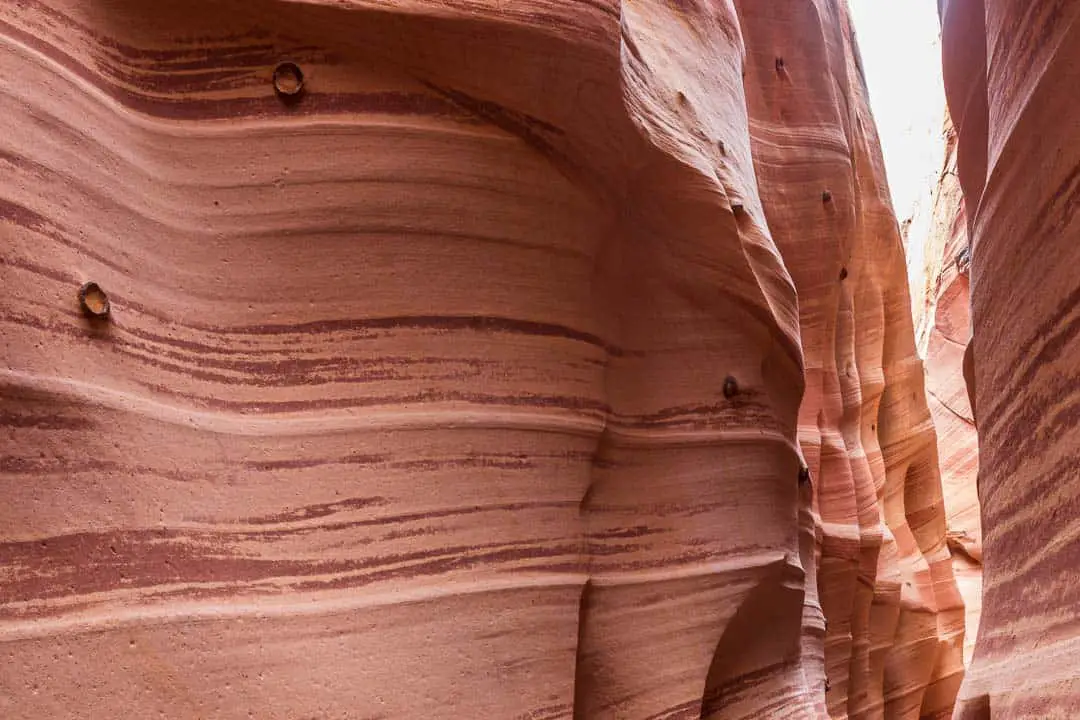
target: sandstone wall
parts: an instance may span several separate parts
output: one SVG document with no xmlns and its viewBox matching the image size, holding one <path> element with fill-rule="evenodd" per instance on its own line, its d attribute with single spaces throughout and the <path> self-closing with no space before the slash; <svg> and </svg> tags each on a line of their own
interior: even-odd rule
<svg viewBox="0 0 1080 720">
<path fill-rule="evenodd" d="M 984 579 L 981 622 L 972 664 L 962 694 L 959 718 L 1074 718 L 1080 703 L 1080 673 L 1075 659 L 1080 642 L 1076 550 L 1077 506 L 1080 501 L 1080 398 L 1075 377 L 1080 350 L 1080 277 L 1076 269 L 1080 248 L 1080 225 L 1076 222 L 1080 127 L 1075 121 L 1076 87 L 1080 79 L 1080 1 L 948 0 L 941 4 L 946 91 L 958 135 L 957 154 L 971 249 L 970 285 L 974 354 L 973 380 L 979 441 L 979 497 L 982 505 Z"/>
<path fill-rule="evenodd" d="M 978 444 L 974 420 L 964 379 L 964 354 L 971 338 L 969 283 L 970 257 L 965 210 L 956 167 L 957 136 L 951 120 L 946 119 L 946 157 L 933 197 L 933 209 L 925 242 L 923 275 L 925 282 L 916 305 L 917 336 L 921 354 L 926 358 L 927 396 L 939 440 L 939 459 L 946 510 L 949 546 L 952 552 L 954 570 L 966 610 L 965 661 L 970 663 L 976 637 L 981 601 L 981 575 L 982 545 L 977 488 Z"/>
<path fill-rule="evenodd" d="M 820 519 L 819 588 L 828 626 L 826 655 L 831 717 L 909 717 L 947 715 L 961 677 L 962 608 L 949 566 L 934 431 L 925 402 L 922 365 L 915 353 L 904 258 L 851 28 L 844 13 L 828 15 L 829 5 L 801 4 L 802 14 L 791 17 L 793 4 L 739 4 L 748 50 L 748 96 L 757 175 L 771 232 L 798 287 L 808 390 L 800 411 L 800 441 L 818 483 L 814 507 Z M 782 70 L 768 62 L 768 54 L 784 59 Z"/>
<path fill-rule="evenodd" d="M 0 483 L 0 717 L 698 718 L 946 718 L 961 677 L 962 610 L 950 567 L 935 442 L 914 342 L 902 252 L 845 5 L 834 0 L 709 2 L 366 2 L 26 0 L 0 10 L 0 253 L 2 361 Z M 107 320 L 82 314 L 76 292 L 85 281 L 98 282 L 112 303 Z M 272 71 L 285 58 L 304 71 L 302 94 L 276 97 Z"/>
</svg>

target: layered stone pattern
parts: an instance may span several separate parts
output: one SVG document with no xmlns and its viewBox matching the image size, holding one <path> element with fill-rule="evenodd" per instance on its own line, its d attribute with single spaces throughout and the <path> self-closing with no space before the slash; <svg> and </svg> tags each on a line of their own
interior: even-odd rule
<svg viewBox="0 0 1080 720">
<path fill-rule="evenodd" d="M 978 438 L 964 375 L 964 357 L 971 340 L 970 301 L 970 251 L 965 210 L 956 167 L 957 134 L 948 118 L 945 125 L 946 154 L 939 180 L 934 190 L 932 212 L 924 249 L 923 288 L 917 289 L 916 314 L 917 338 L 921 354 L 926 358 L 927 394 L 938 437 L 939 461 L 946 509 L 949 545 L 952 552 L 954 571 L 966 608 L 965 639 L 965 661 L 970 662 L 974 648 L 981 605 L 982 538 L 977 487 L 978 459 Z"/>
<path fill-rule="evenodd" d="M 1076 716 L 1080 678 L 1075 659 L 1080 642 L 1080 624 L 1076 610 L 1080 588 L 1075 580 L 1080 474 L 1080 396 L 1075 379 L 1080 340 L 1080 275 L 1076 273 L 1080 231 L 1076 216 L 1080 154 L 1080 127 L 1073 121 L 1080 46 L 1080 3 L 1067 1 L 951 0 L 941 3 L 945 80 L 950 112 L 957 131 L 957 160 L 970 245 L 971 349 L 967 383 L 973 393 L 980 451 L 978 485 L 982 522 L 983 576 L 982 612 L 973 660 L 962 690 L 957 716 L 963 720 L 987 718 L 1070 718 Z"/>
<path fill-rule="evenodd" d="M 846 6 L 835 0 L 707 2 L 371 2 L 26 0 L 0 11 L 0 164 L 0 277 L 8 299 L 0 310 L 0 488 L 0 716 L 7 718 L 171 717 L 600 718 L 948 718 L 962 674 L 963 609 L 953 576 L 934 432 L 913 330 L 903 254 Z M 108 316 L 87 314 L 78 297 L 88 281 L 108 294 Z"/>
</svg>

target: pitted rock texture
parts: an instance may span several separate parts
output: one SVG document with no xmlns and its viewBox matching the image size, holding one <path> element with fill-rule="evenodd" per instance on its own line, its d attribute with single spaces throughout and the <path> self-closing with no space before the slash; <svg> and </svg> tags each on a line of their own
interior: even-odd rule
<svg viewBox="0 0 1080 720">
<path fill-rule="evenodd" d="M 738 4 L 748 56 L 748 92 L 755 166 L 769 228 L 798 289 L 807 390 L 799 415 L 799 438 L 818 483 L 813 506 L 819 520 L 818 587 L 828 626 L 825 651 L 829 714 L 835 717 L 931 717 L 949 714 L 962 674 L 963 610 L 950 567 L 934 431 L 925 400 L 922 365 L 915 350 L 904 257 L 851 29 L 843 12 L 821 32 L 812 20 L 830 9 L 806 4 L 792 17 L 793 5 L 747 2 Z"/>
<path fill-rule="evenodd" d="M 941 4 L 945 80 L 950 111 L 958 133 L 957 155 L 971 248 L 970 292 L 974 345 L 973 381 L 979 445 L 979 496 L 982 510 L 984 571 L 981 621 L 973 659 L 961 696 L 959 719 L 1075 718 L 1080 708 L 1080 670 L 1075 662 L 1080 644 L 1080 583 L 1076 582 L 1080 488 L 1080 396 L 1076 380 L 1080 345 L 1080 228 L 1076 213 L 1080 183 L 1080 127 L 1076 122 L 1076 86 L 1080 79 L 1080 1 L 949 0 Z"/>
<path fill-rule="evenodd" d="M 832 0 L 697 2 L 283 2 L 279 0 L 21 0 L 0 10 L 0 229 L 1 331 L 0 718 L 168 717 L 173 718 L 946 718 L 961 678 L 962 611 L 949 559 L 935 441 L 914 342 L 903 256 L 845 4 Z M 271 78 L 283 60 L 302 68 L 303 92 L 281 99 Z M 86 317 L 77 298 L 87 280 L 109 294 L 108 318 Z"/>
</svg>

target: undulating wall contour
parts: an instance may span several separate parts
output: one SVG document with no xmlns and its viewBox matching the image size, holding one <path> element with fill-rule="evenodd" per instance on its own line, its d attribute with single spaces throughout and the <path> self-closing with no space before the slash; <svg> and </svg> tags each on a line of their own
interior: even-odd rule
<svg viewBox="0 0 1080 720">
<path fill-rule="evenodd" d="M 957 135 L 950 118 L 946 118 L 944 131 L 946 142 L 943 168 L 933 192 L 932 210 L 924 244 L 923 286 L 916 289 L 915 316 L 917 341 L 926 364 L 927 397 L 938 436 L 939 460 L 947 518 L 948 542 L 952 553 L 954 572 L 966 608 L 965 661 L 970 662 L 976 638 L 981 601 L 981 576 L 982 546 L 977 484 L 978 462 L 978 440 L 964 376 L 964 357 L 971 338 L 969 277 L 970 257 L 965 210 L 956 167 Z"/>
<path fill-rule="evenodd" d="M 0 7 L 0 374 L 0 717 L 661 719 L 948 718 L 960 681 L 963 610 L 950 563 L 935 439 L 915 345 L 902 250 L 843 0 L 636 1 L 346 0 L 23 0 Z"/>
<path fill-rule="evenodd" d="M 958 135 L 957 157 L 970 245 L 970 281 L 974 406 L 979 442 L 979 495 L 982 517 L 983 577 L 982 612 L 973 660 L 963 686 L 957 716 L 961 720 L 1041 720 L 1075 718 L 1080 710 L 1080 583 L 1076 581 L 1080 496 L 1080 386 L 1077 382 L 1080 330 L 1080 125 L 1075 121 L 1080 70 L 1080 3 L 1073 0 L 946 0 L 940 3 L 947 98 Z"/>
</svg>

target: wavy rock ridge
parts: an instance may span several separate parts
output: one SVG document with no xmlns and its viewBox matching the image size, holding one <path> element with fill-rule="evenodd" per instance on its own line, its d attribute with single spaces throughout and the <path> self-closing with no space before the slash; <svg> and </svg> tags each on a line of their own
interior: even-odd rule
<svg viewBox="0 0 1080 720">
<path fill-rule="evenodd" d="M 1074 122 L 1080 67 L 1080 1 L 947 0 L 941 3 L 946 94 L 957 133 L 957 160 L 971 250 L 970 289 L 974 352 L 971 377 L 980 452 L 978 478 L 984 563 L 982 611 L 973 660 L 963 687 L 957 717 L 963 720 L 1074 718 L 1080 703 L 1080 674 L 1075 660 L 1080 643 L 1080 585 L 1075 581 L 1080 473 L 1080 399 L 1075 378 L 1080 346 L 1080 277 L 1075 270 L 1080 253 L 1080 225 L 1076 219 L 1080 186 L 1080 127 Z"/>
<path fill-rule="evenodd" d="M 947 718 L 960 680 L 963 611 L 950 566 L 935 441 L 914 341 L 902 251 L 845 4 L 832 0 L 594 3 L 366 2 L 23 0 L 0 12 L 0 164 L 2 332 L 0 572 L 0 717 L 113 717 L 796 718 Z M 270 75 L 283 58 L 303 68 L 305 92 L 290 104 L 275 96 Z M 77 288 L 90 279 L 110 294 L 110 319 L 93 321 L 79 313 Z"/>
<path fill-rule="evenodd" d="M 945 125 L 946 155 L 939 181 L 933 192 L 933 208 L 924 251 L 924 284 L 916 308 L 917 339 L 926 362 L 928 399 L 939 440 L 939 458 L 948 527 L 948 542 L 952 552 L 954 571 L 966 608 L 965 662 L 970 662 L 974 647 L 981 604 L 982 556 L 982 535 L 977 492 L 978 440 L 964 375 L 964 358 L 971 339 L 969 272 L 970 268 L 970 249 L 962 194 L 957 173 L 957 134 L 948 118 Z"/>
</svg>

